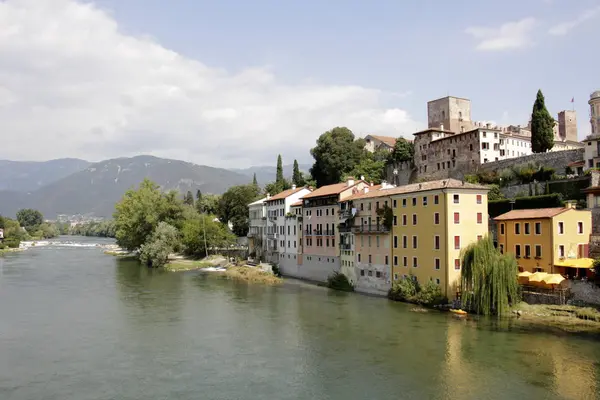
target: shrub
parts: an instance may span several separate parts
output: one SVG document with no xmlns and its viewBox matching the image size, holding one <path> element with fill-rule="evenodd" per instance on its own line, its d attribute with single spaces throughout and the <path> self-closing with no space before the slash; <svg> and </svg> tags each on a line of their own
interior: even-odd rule
<svg viewBox="0 0 600 400">
<path fill-rule="evenodd" d="M 596 275 L 596 276 L 600 276 L 600 258 L 598 258 L 594 260 L 593 264 L 593 268 Z"/>
<path fill-rule="evenodd" d="M 19 248 L 20 244 L 20 239 L 12 237 L 10 238 L 5 239 L 4 244 L 6 247 L 11 248 Z"/>
<path fill-rule="evenodd" d="M 271 267 L 271 269 L 273 273 L 276 277 L 281 277 L 282 275 L 279 267 L 278 264 L 273 264 Z"/>
<path fill-rule="evenodd" d="M 420 304 L 432 306 L 433 305 L 446 304 L 448 301 L 442 293 L 440 286 L 430 280 L 425 284 L 417 294 L 415 298 L 416 302 Z"/>
<path fill-rule="evenodd" d="M 337 272 L 332 273 L 327 279 L 327 287 L 337 290 L 350 292 L 354 291 L 354 287 L 343 273 Z"/>
<path fill-rule="evenodd" d="M 401 301 L 413 301 L 419 289 L 418 282 L 411 277 L 404 277 L 400 279 L 395 281 L 392 286 L 388 293 L 388 297 L 392 300 Z"/>
<path fill-rule="evenodd" d="M 0 242 L 0 250 L 2 250 L 6 248 L 7 246 L 4 244 Z"/>
</svg>

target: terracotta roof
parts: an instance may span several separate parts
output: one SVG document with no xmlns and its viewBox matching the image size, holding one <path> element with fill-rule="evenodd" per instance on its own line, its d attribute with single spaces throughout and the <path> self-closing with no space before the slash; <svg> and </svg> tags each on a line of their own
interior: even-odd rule
<svg viewBox="0 0 600 400">
<path fill-rule="evenodd" d="M 306 188 L 302 187 L 298 187 L 294 189 L 289 189 L 279 193 L 272 197 L 266 200 L 267 202 L 277 200 L 281 200 L 286 198 Z"/>
<path fill-rule="evenodd" d="M 258 205 L 263 203 L 267 200 L 266 196 L 265 198 L 263 198 L 259 200 L 257 200 L 247 205 L 249 206 Z"/>
<path fill-rule="evenodd" d="M 427 128 L 427 129 L 413 133 L 413 135 L 426 134 L 424 133 L 433 132 L 439 132 L 446 133 L 455 134 L 455 132 L 447 130 L 445 130 L 437 128 Z"/>
<path fill-rule="evenodd" d="M 303 201 L 301 200 L 298 201 L 290 205 L 290 207 L 294 207 L 301 206 L 303 205 Z"/>
<path fill-rule="evenodd" d="M 350 200 L 367 198 L 371 198 L 396 195 L 417 192 L 450 188 L 459 189 L 465 189 L 490 190 L 487 186 L 473 184 L 454 179 L 443 179 L 445 180 L 440 180 L 406 185 L 387 189 L 373 190 L 369 189 L 368 193 L 358 193 L 347 198 L 344 200 Z"/>
<path fill-rule="evenodd" d="M 396 142 L 396 138 L 395 137 L 385 136 L 372 135 L 368 135 L 364 138 L 370 137 L 380 141 L 384 143 L 390 147 L 394 147 Z"/>
<path fill-rule="evenodd" d="M 301 198 L 303 199 L 314 198 L 318 197 L 329 196 L 339 194 L 344 191 L 344 190 L 355 186 L 359 183 L 365 183 L 364 181 L 358 180 L 352 186 L 348 186 L 346 182 L 339 183 L 325 186 L 321 187 L 306 195 Z"/>
<path fill-rule="evenodd" d="M 564 212 L 570 209 L 568 208 L 561 207 L 557 208 L 549 208 L 533 209 L 513 210 L 501 215 L 500 215 L 493 219 L 497 221 L 502 220 L 507 220 L 530 219 L 538 219 L 551 218 Z"/>
</svg>

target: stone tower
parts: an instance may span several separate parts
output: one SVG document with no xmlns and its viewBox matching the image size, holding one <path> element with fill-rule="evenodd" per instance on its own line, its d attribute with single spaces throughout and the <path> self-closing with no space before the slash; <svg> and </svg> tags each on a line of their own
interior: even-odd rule
<svg viewBox="0 0 600 400">
<path fill-rule="evenodd" d="M 588 103 L 590 106 L 590 115 L 591 131 L 592 135 L 596 135 L 600 134 L 600 90 L 594 92 L 590 95 L 590 99 Z"/>
<path fill-rule="evenodd" d="M 467 131 L 472 129 L 471 112 L 471 103 L 469 99 L 460 98 L 451 96 L 450 96 L 427 102 L 428 122 L 428 128 L 442 129 L 451 131 L 457 133 Z"/>
<path fill-rule="evenodd" d="M 571 141 L 578 141 L 578 139 L 576 113 L 574 110 L 565 110 L 558 113 L 558 139 L 564 141 L 564 140 Z"/>
</svg>

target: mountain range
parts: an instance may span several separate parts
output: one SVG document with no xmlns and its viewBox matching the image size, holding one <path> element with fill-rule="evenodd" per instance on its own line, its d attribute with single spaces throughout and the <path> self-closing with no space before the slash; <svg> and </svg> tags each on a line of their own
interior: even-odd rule
<svg viewBox="0 0 600 400">
<path fill-rule="evenodd" d="M 194 195 L 198 189 L 203 193 L 221 194 L 231 186 L 250 183 L 253 175 L 252 168 L 235 171 L 194 164 L 182 161 L 159 158 L 152 156 L 142 155 L 137 157 L 112 159 L 93 164 L 82 160 L 70 159 L 55 160 L 44 162 L 22 162 L 0 161 L 0 215 L 14 216 L 20 208 L 34 208 L 39 210 L 49 219 L 53 219 L 59 214 L 91 214 L 101 217 L 110 217 L 114 210 L 114 205 L 128 189 L 139 184 L 144 178 L 148 178 L 158 184 L 164 190 L 178 190 L 181 194 L 191 190 Z M 274 180 L 275 167 L 270 180 Z"/>
</svg>

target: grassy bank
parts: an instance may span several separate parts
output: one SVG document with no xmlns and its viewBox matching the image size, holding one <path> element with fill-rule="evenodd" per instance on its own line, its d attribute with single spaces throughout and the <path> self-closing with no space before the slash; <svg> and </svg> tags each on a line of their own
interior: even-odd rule
<svg viewBox="0 0 600 400">
<path fill-rule="evenodd" d="M 600 334 L 600 313 L 596 308 L 588 307 L 545 305 L 530 305 L 526 303 L 521 303 L 513 308 L 513 312 L 520 312 L 519 322 L 523 324 L 538 328 L 543 328 L 572 333 L 587 333 Z"/>
<path fill-rule="evenodd" d="M 19 248 L 6 248 L 4 249 L 0 249 L 0 256 L 4 255 L 5 254 L 22 251 L 25 249 Z"/>
<path fill-rule="evenodd" d="M 217 267 L 225 263 L 227 259 L 222 256 L 215 255 L 199 260 L 187 258 L 181 256 L 174 256 L 163 268 L 168 271 L 175 272 L 190 271 L 197 270 L 209 267 Z"/>
<path fill-rule="evenodd" d="M 241 266 L 232 266 L 227 268 L 225 272 L 223 272 L 224 275 L 232 279 L 241 280 L 253 283 L 260 283 L 274 285 L 282 283 L 283 279 L 276 276 L 269 272 L 266 272 L 257 267 Z"/>
</svg>

